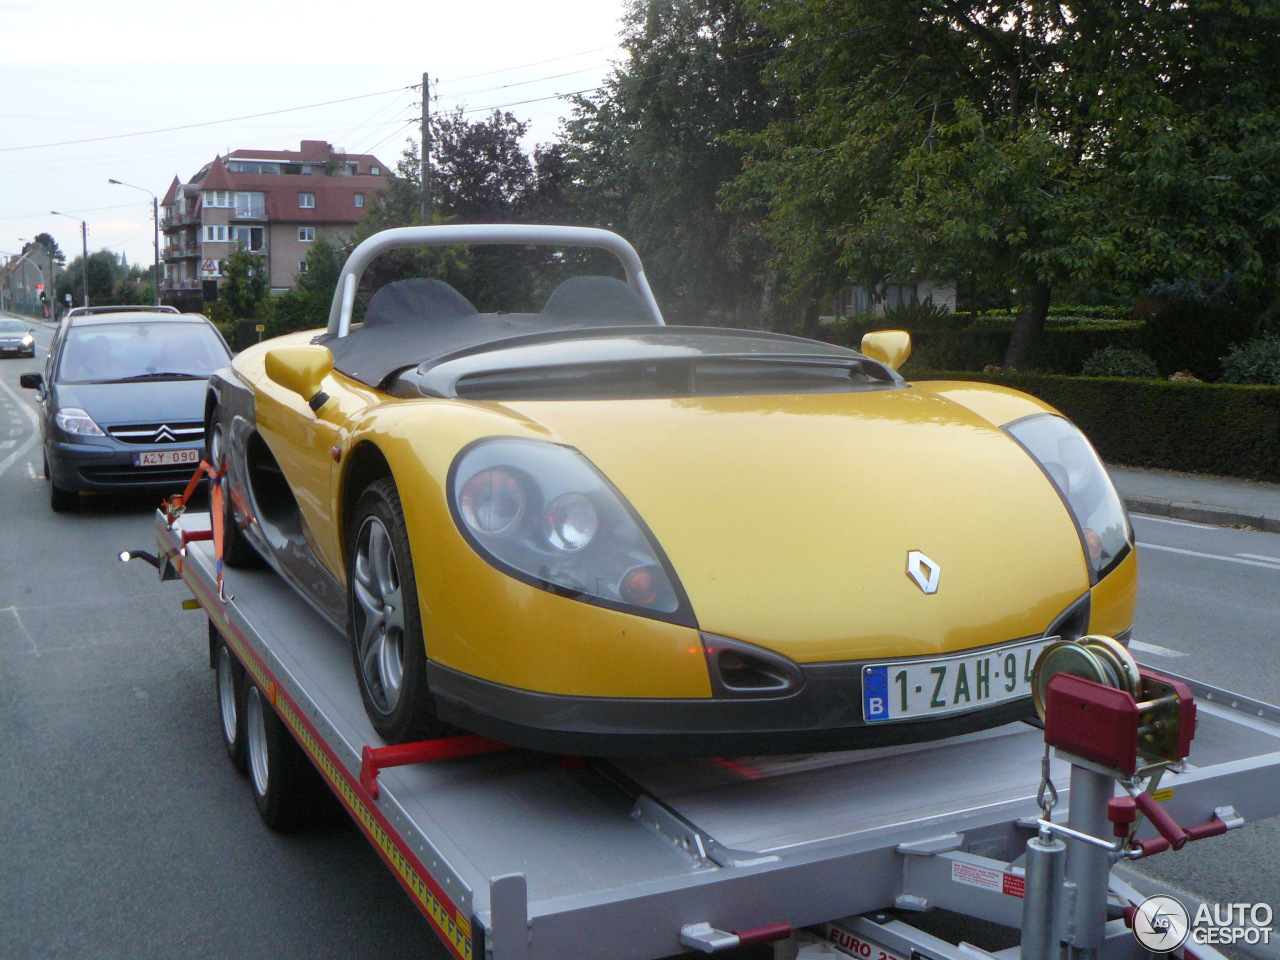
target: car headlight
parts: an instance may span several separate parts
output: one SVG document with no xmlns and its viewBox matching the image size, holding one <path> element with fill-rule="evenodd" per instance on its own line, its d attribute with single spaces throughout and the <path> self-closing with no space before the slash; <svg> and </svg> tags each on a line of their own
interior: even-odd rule
<svg viewBox="0 0 1280 960">
<path fill-rule="evenodd" d="M 58 410 L 55 416 L 55 421 L 58 427 L 68 434 L 87 436 L 105 436 L 105 434 L 84 409 L 73 407 L 66 407 Z"/>
<path fill-rule="evenodd" d="M 34 342 L 34 337 L 29 333 L 24 336 L 22 342 L 22 346 L 27 349 L 33 348 Z"/>
<path fill-rule="evenodd" d="M 1121 499 L 1093 448 L 1080 430 L 1062 417 L 1050 414 L 1037 414 L 1006 425 L 1003 429 L 1035 459 L 1049 477 L 1067 505 L 1079 531 L 1093 582 L 1100 580 L 1131 551 L 1133 544 L 1132 530 Z"/>
<path fill-rule="evenodd" d="M 450 508 L 459 530 L 485 560 L 509 575 L 537 587 L 578 600 L 670 622 L 694 625 L 689 603 L 667 559 L 639 517 L 607 479 L 577 450 L 542 441 L 508 437 L 477 441 L 461 451 L 451 467 L 448 490 Z"/>
</svg>

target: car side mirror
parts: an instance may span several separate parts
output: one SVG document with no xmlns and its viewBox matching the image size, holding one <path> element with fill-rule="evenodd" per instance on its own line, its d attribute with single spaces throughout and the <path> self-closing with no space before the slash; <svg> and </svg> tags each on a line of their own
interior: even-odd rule
<svg viewBox="0 0 1280 960">
<path fill-rule="evenodd" d="M 22 388 L 39 390 L 43 388 L 43 377 L 41 373 L 34 372 L 32 373 L 24 373 L 20 374 L 19 382 Z"/>
<path fill-rule="evenodd" d="M 860 349 L 863 354 L 888 366 L 896 371 L 910 356 L 912 348 L 910 333 L 902 330 L 885 330 L 867 333 L 862 339 Z"/>
<path fill-rule="evenodd" d="M 302 397 L 318 417 L 324 417 L 337 403 L 321 388 L 322 380 L 333 371 L 333 356 L 325 346 L 314 344 L 300 344 L 276 347 L 267 351 L 264 360 L 265 373 L 270 380 Z"/>
</svg>

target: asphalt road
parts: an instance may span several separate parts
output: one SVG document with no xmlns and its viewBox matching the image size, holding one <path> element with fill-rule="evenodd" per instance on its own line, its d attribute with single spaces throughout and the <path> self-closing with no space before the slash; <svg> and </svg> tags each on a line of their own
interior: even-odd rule
<svg viewBox="0 0 1280 960">
<path fill-rule="evenodd" d="M 18 389 L 18 373 L 42 368 L 43 353 L 34 360 L 0 359 L 0 743 L 0 956 L 6 960 L 212 958 L 444 958 L 446 953 L 413 905 L 350 821 L 338 816 L 328 828 L 291 838 L 273 834 L 260 823 L 246 783 L 227 763 L 219 738 L 203 615 L 179 608 L 185 592 L 178 584 L 159 584 L 152 568 L 114 560 L 120 549 L 154 546 L 150 525 L 155 499 L 85 499 L 78 514 L 54 515 L 41 471 L 32 392 Z"/>
<path fill-rule="evenodd" d="M 341 816 L 324 829 L 288 838 L 261 826 L 244 780 L 226 763 L 217 729 L 203 616 L 181 610 L 182 587 L 158 582 L 151 568 L 113 560 L 120 549 L 152 546 L 152 500 L 91 498 L 76 515 L 54 515 L 42 480 L 33 393 L 17 388 L 18 373 L 42 368 L 43 354 L 35 360 L 0 360 L 0 789 L 0 955 L 9 960 L 65 958 L 263 958 L 446 957 L 445 951 L 361 835 Z M 1280 610 L 1280 536 L 1138 518 L 1142 595 L 1134 636 L 1140 661 L 1280 704 Z M 1272 820 L 1144 862 L 1141 869 L 1209 902 L 1266 901 L 1280 909 L 1280 825 Z"/>
</svg>

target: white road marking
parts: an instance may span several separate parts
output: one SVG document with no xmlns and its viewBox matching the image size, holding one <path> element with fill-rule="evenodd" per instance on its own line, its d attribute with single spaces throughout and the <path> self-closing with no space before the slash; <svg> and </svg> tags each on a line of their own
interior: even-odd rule
<svg viewBox="0 0 1280 960">
<path fill-rule="evenodd" d="M 1235 555 L 1239 557 L 1261 561 L 1274 565 L 1280 565 L 1280 557 L 1275 557 L 1271 556 L 1242 553 Z"/>
<path fill-rule="evenodd" d="M 37 481 L 42 479 L 37 472 L 34 463 L 31 461 L 27 461 L 26 465 L 28 474 L 31 479 Z"/>
<path fill-rule="evenodd" d="M 39 439 L 39 423 L 33 409 L 0 378 L 0 390 L 14 402 L 16 409 L 26 417 L 31 426 L 31 431 L 26 440 L 0 461 L 0 477 L 31 448 Z"/>
<path fill-rule="evenodd" d="M 1133 519 L 1201 529 L 1217 529 L 1213 525 L 1179 520 L 1163 517 L 1140 514 L 1131 515 Z"/>
<path fill-rule="evenodd" d="M 1136 652 L 1174 658 L 1185 657 L 1190 654 L 1151 643 L 1135 640 L 1131 640 L 1129 644 L 1129 649 Z"/>
<path fill-rule="evenodd" d="M 1257 560 L 1247 559 L 1242 556 L 1226 556 L 1142 542 L 1139 542 L 1139 546 L 1145 549 L 1153 550 L 1233 563 L 1274 570 L 1280 570 L 1280 563 L 1274 562 L 1261 562 Z"/>
</svg>

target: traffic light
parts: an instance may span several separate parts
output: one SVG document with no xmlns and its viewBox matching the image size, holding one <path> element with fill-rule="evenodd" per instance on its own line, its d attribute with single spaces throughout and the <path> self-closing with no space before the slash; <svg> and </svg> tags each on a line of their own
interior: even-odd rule
<svg viewBox="0 0 1280 960">
<path fill-rule="evenodd" d="M 47 294 L 45 290 L 41 289 L 40 288 L 39 293 L 40 304 L 45 304 L 47 301 Z"/>
</svg>

